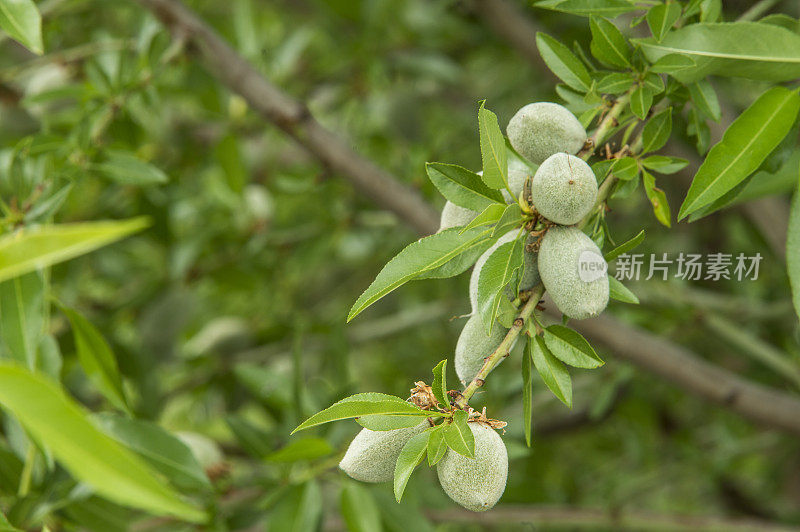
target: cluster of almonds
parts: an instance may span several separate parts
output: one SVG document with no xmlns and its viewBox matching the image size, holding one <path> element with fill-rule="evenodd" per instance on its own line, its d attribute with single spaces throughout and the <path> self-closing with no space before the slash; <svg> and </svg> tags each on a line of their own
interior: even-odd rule
<svg viewBox="0 0 800 532">
<path fill-rule="evenodd" d="M 597 180 L 590 166 L 576 155 L 585 145 L 587 137 L 584 129 L 574 115 L 561 105 L 545 102 L 525 105 L 512 117 L 507 127 L 508 139 L 517 152 L 538 167 L 530 181 L 531 201 L 547 230 L 530 233 L 526 240 L 523 270 L 519 284 L 519 291 L 529 290 L 541 281 L 560 311 L 572 319 L 584 319 L 596 316 L 606 308 L 609 296 L 609 285 L 605 269 L 590 280 L 582 279 L 578 268 L 586 257 L 597 262 L 603 261 L 601 252 L 591 239 L 574 225 L 581 221 L 595 205 L 598 192 Z M 517 234 L 516 228 L 502 236 L 477 261 L 472 272 L 469 291 L 472 313 L 461 333 L 455 351 L 455 367 L 460 380 L 466 385 L 477 375 L 486 357 L 499 347 L 508 330 L 496 323 L 490 335 L 486 334 L 477 309 L 477 295 L 480 272 L 488 257 L 501 245 L 514 239 Z M 442 213 L 440 230 L 468 224 L 478 213 L 447 202 Z M 508 180 L 511 191 L 519 197 L 530 172 L 529 165 L 512 159 L 508 168 Z M 512 300 L 515 295 L 510 289 L 507 294 Z M 507 193 L 506 201 L 513 201 Z"/>
<path fill-rule="evenodd" d="M 605 273 L 590 281 L 582 280 L 578 270 L 581 253 L 589 252 L 603 260 L 599 248 L 579 229 L 573 226 L 588 214 L 596 202 L 598 187 L 593 171 L 583 160 L 575 156 L 586 144 L 587 134 L 573 114 L 559 104 L 540 102 L 526 105 L 516 113 L 507 126 L 507 137 L 517 152 L 538 167 L 530 182 L 531 202 L 548 230 L 530 233 L 526 241 L 524 263 L 519 290 L 529 290 L 541 281 L 560 311 L 572 319 L 583 319 L 598 315 L 607 305 L 609 294 L 608 278 Z M 508 458 L 504 443 L 492 424 L 481 415 L 468 423 L 475 440 L 474 458 L 469 458 L 450 449 L 436 467 L 441 487 L 455 502 L 472 511 L 484 511 L 493 507 L 504 492 L 508 470 Z M 366 482 L 387 482 L 392 480 L 396 461 L 404 445 L 413 437 L 432 426 L 427 419 L 414 427 L 383 431 L 375 431 L 365 428 L 353 439 L 339 467 L 354 479 Z M 501 245 L 514 239 L 519 231 L 514 230 L 502 236 L 476 262 L 470 281 L 471 316 L 462 330 L 455 350 L 455 366 L 459 378 L 465 386 L 477 375 L 486 357 L 498 347 L 508 331 L 497 323 L 487 337 L 477 309 L 477 287 L 481 269 L 492 252 Z M 448 202 L 443 209 L 440 230 L 468 224 L 479 213 Z M 512 159 L 508 169 L 509 189 L 519 198 L 531 171 L 528 164 Z M 507 202 L 517 201 L 506 191 L 502 191 Z"/>
</svg>

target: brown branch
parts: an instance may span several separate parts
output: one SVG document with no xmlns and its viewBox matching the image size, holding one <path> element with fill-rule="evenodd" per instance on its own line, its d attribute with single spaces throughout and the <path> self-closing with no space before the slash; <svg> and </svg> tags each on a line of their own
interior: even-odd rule
<svg viewBox="0 0 800 532">
<path fill-rule="evenodd" d="M 688 350 L 642 329 L 627 325 L 612 317 L 605 315 L 594 319 L 571 322 L 571 326 L 580 332 L 611 349 L 614 357 L 624 359 L 683 388 L 689 392 L 725 407 L 754 422 L 800 436 L 800 398 L 747 380 L 701 359 Z"/>
<path fill-rule="evenodd" d="M 338 134 L 328 130 L 313 118 L 305 105 L 284 92 L 269 81 L 232 48 L 207 24 L 192 11 L 177 0 L 135 0 L 155 14 L 177 39 L 185 39 L 198 50 L 207 68 L 227 87 L 244 98 L 258 113 L 284 131 L 307 149 L 323 163 L 351 182 L 356 189 L 382 207 L 393 212 L 421 234 L 426 235 L 435 232 L 439 225 L 437 212 L 415 191 L 359 154 Z"/>
</svg>

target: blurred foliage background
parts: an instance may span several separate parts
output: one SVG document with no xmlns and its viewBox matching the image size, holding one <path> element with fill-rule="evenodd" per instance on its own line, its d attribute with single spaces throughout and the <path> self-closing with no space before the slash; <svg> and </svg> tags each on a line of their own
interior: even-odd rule
<svg viewBox="0 0 800 532">
<path fill-rule="evenodd" d="M 347 394 L 371 390 L 405 396 L 416 380 L 429 380 L 432 365 L 451 354 L 468 308 L 467 277 L 411 283 L 345 326 L 348 308 L 388 259 L 417 236 L 412 229 L 362 196 L 219 83 L 151 14 L 135 3 L 86 0 L 42 1 L 45 55 L 36 57 L 8 38 L 0 46 L 0 192 L 11 213 L 3 221 L 6 229 L 55 217 L 58 222 L 150 216 L 153 226 L 136 236 L 52 269 L 52 294 L 81 312 L 100 329 L 115 353 L 137 416 L 177 433 L 194 432 L 214 441 L 225 457 L 208 464 L 216 495 L 209 503 L 219 529 L 307 530 L 319 514 L 323 530 L 343 529 L 342 506 L 373 497 L 386 530 L 549 529 L 552 525 L 536 509 L 554 507 L 570 528 L 582 509 L 598 509 L 594 528 L 618 529 L 606 516 L 625 512 L 755 519 L 800 525 L 800 443 L 796 437 L 758 426 L 600 350 L 607 365 L 594 373 L 575 371 L 575 408 L 569 412 L 536 380 L 533 448 L 526 449 L 522 435 L 519 358 L 513 356 L 495 372 L 477 402 L 509 424 L 505 436 L 511 462 L 508 487 L 497 512 L 512 504 L 522 514 L 476 521 L 446 498 L 427 467 L 413 476 L 402 505 L 394 505 L 390 486 L 355 485 L 334 466 L 359 426 L 349 421 L 315 429 L 312 443 L 287 456 L 273 454 L 299 438 L 288 435 L 300 420 Z M 444 202 L 423 174 L 425 161 L 448 161 L 479 169 L 476 101 L 485 99 L 504 125 L 517 109 L 530 101 L 557 101 L 554 77 L 489 24 L 477 3 L 453 0 L 239 0 L 207 1 L 188 3 L 269 80 L 307 104 L 313 115 L 364 155 L 414 187 L 439 208 Z M 784 261 L 766 233 L 739 206 L 669 230 L 657 223 L 641 189 L 626 202 L 613 203 L 612 228 L 626 239 L 644 227 L 648 234 L 640 252 L 759 252 L 763 257 L 759 281 L 676 284 L 653 280 L 632 287 L 643 299 L 640 308 L 612 302 L 609 312 L 691 348 L 694 352 L 749 379 L 796 394 L 797 384 L 750 357 L 746 347 L 708 325 L 709 314 L 776 347 L 796 365 L 800 362 L 797 321 L 791 310 Z M 182 525 L 150 518 L 96 497 L 68 500 L 45 468 L 36 469 L 29 494 L 19 499 L 15 473 L 26 457 L 14 446 L 10 418 L 6 418 L 0 493 L 11 522 L 39 527 L 43 504 L 54 505 L 45 521 L 54 529 L 181 529 Z M 63 357 L 62 380 L 76 397 L 96 411 L 105 403 L 80 370 L 66 319 L 56 312 L 50 325 Z M 567 42 L 589 42 L 586 19 L 532 8 L 523 2 L 510 2 L 529 23 Z M 723 79 L 714 82 L 721 99 L 735 114 L 764 89 L 758 82 Z M 669 199 L 677 206 L 697 165 L 697 157 L 687 170 L 661 181 Z M 684 157 L 693 144 L 683 123 L 662 153 Z M 725 1 L 722 17 L 731 21 L 749 7 L 750 1 Z M 773 2 L 772 11 L 800 17 L 796 1 Z M 309 516 L 308 528 L 287 528 L 299 515 Z M 788 189 L 776 200 L 787 204 Z"/>
</svg>

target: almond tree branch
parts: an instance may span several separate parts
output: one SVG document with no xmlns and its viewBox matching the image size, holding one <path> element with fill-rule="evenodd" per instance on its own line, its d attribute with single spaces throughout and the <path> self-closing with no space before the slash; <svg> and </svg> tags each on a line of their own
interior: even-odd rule
<svg viewBox="0 0 800 532">
<path fill-rule="evenodd" d="M 186 38 L 197 46 L 209 67 L 227 86 L 247 99 L 256 110 L 306 147 L 323 162 L 340 172 L 369 197 L 398 214 L 421 233 L 432 233 L 438 226 L 436 214 L 420 197 L 395 181 L 390 175 L 356 153 L 348 146 L 314 120 L 304 106 L 269 83 L 192 12 L 174 0 L 135 0 L 151 10 L 171 29 L 178 39 Z M 575 323 L 575 327 L 591 338 L 611 347 L 617 355 L 695 394 L 727 407 L 753 421 L 800 435 L 800 401 L 793 396 L 747 381 L 728 371 L 705 362 L 684 348 L 635 327 L 629 326 L 611 317 L 604 316 Z"/>
<path fill-rule="evenodd" d="M 313 118 L 306 106 L 271 83 L 220 37 L 216 31 L 203 21 L 192 11 L 177 0 L 135 0 L 153 12 L 178 39 L 185 39 L 197 48 L 205 65 L 228 88 L 241 96 L 259 113 L 302 145 L 322 162 L 351 182 L 356 189 L 382 207 L 393 212 L 422 235 L 432 234 L 438 227 L 438 214 L 416 191 L 403 184 L 390 174 L 359 154 L 338 134 L 328 130 Z"/>
</svg>

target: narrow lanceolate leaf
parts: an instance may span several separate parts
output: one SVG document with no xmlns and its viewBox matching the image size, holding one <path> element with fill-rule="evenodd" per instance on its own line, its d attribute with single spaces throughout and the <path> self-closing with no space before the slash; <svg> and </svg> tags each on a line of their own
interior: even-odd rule
<svg viewBox="0 0 800 532">
<path fill-rule="evenodd" d="M 613 72 L 605 76 L 598 82 L 597 91 L 604 94 L 620 94 L 626 92 L 633 85 L 634 81 L 630 74 L 619 72 Z"/>
<path fill-rule="evenodd" d="M 639 304 L 639 300 L 636 295 L 613 276 L 608 276 L 609 284 L 610 298 L 621 302 L 633 304 Z"/>
<path fill-rule="evenodd" d="M 660 41 L 680 17 L 681 11 L 681 5 L 677 2 L 669 1 L 664 4 L 659 4 L 651 8 L 648 12 L 646 18 L 652 34 L 656 41 Z"/>
<path fill-rule="evenodd" d="M 46 378 L 14 365 L 0 364 L 0 404 L 14 415 L 34 438 L 47 447 L 55 458 L 75 479 L 91 486 L 97 494 L 119 504 L 141 509 L 159 515 L 172 515 L 188 521 L 200 522 L 206 519 L 204 512 L 186 503 L 140 458 L 98 429 L 88 418 L 86 412 L 55 383 Z"/>
<path fill-rule="evenodd" d="M 99 331 L 83 316 L 74 310 L 66 307 L 61 307 L 69 320 L 74 334 L 76 350 L 80 363 L 88 377 L 101 393 L 120 409 L 128 411 L 128 407 L 117 362 L 110 347 Z"/>
<path fill-rule="evenodd" d="M 446 199 L 459 206 L 479 212 L 492 205 L 505 204 L 502 195 L 497 191 L 486 186 L 479 175 L 460 166 L 456 165 L 440 163 L 427 163 L 426 168 L 429 178 Z"/>
<path fill-rule="evenodd" d="M 663 56 L 650 66 L 650 72 L 661 74 L 673 74 L 696 67 L 696 62 L 692 57 L 675 53 Z"/>
<path fill-rule="evenodd" d="M 299 461 L 303 461 L 314 460 L 332 454 L 334 450 L 331 446 L 325 439 L 311 437 L 292 441 L 282 448 L 275 451 L 264 457 L 268 462 L 283 463 L 293 463 Z M 414 418 L 415 425 L 419 423 L 419 418 Z"/>
<path fill-rule="evenodd" d="M 557 398 L 570 408 L 572 408 L 572 388 L 571 379 L 567 370 L 564 366 L 551 352 L 546 343 L 541 336 L 536 335 L 532 340 L 531 355 L 535 366 L 544 383 L 553 393 Z"/>
<path fill-rule="evenodd" d="M 796 313 L 800 318 L 800 181 L 798 185 L 793 197 L 789 221 L 786 247 L 787 269 L 792 293 L 792 297 Z"/>
<path fill-rule="evenodd" d="M 452 228 L 421 239 L 409 245 L 387 263 L 366 291 L 360 296 L 351 309 L 347 319 L 348 322 L 372 304 L 387 294 L 423 273 L 430 271 L 442 266 L 466 251 L 474 247 L 489 236 L 490 229 L 477 228 L 459 234 L 459 228 Z"/>
<path fill-rule="evenodd" d="M 319 528 L 323 507 L 323 499 L 322 492 L 316 480 L 310 480 L 302 484 L 290 488 L 284 497 L 283 496 L 269 515 L 269 532 L 285 531 L 298 532 L 316 532 Z"/>
<path fill-rule="evenodd" d="M 638 234 L 629 240 L 613 249 L 604 255 L 605 260 L 609 262 L 618 256 L 631 250 L 638 246 L 645 238 L 645 231 L 641 230 Z"/>
<path fill-rule="evenodd" d="M 613 18 L 621 14 L 637 10 L 639 8 L 627 0 L 541 0 L 534 4 L 535 7 L 583 16 L 596 15 L 600 15 Z"/>
<path fill-rule="evenodd" d="M 771 151 L 782 141 L 789 131 L 800 108 L 800 97 L 797 90 L 791 90 L 781 87 L 775 87 L 764 93 L 729 126 L 719 143 L 712 148 L 694 178 L 678 215 L 679 220 L 719 198 L 732 189 L 758 168 Z"/>
<path fill-rule="evenodd" d="M 448 410 L 450 407 L 450 402 L 447 394 L 446 371 L 447 360 L 445 359 L 440 362 L 433 370 L 434 378 L 432 385 L 432 391 L 437 400 Z"/>
<path fill-rule="evenodd" d="M 41 16 L 33 0 L 1 0 L 0 5 L 0 27 L 14 39 L 36 54 L 43 54 L 43 48 L 41 30 Z"/>
<path fill-rule="evenodd" d="M 41 272 L 32 272 L 0 283 L 0 352 L 3 357 L 11 358 L 31 369 L 36 368 L 37 348 L 44 333 L 45 313 L 45 285 L 44 278 Z"/>
<path fill-rule="evenodd" d="M 647 60 L 658 63 L 665 55 L 680 54 L 691 58 L 696 62 L 693 67 L 682 69 L 669 73 L 681 82 L 690 83 L 714 74 L 725 76 L 771 81 L 787 81 L 800 77 L 800 35 L 775 25 L 750 22 L 731 22 L 727 23 L 704 23 L 692 24 L 666 34 L 659 43 L 653 38 L 633 40 L 643 48 Z"/>
<path fill-rule="evenodd" d="M 165 173 L 158 168 L 128 152 L 120 151 L 108 151 L 104 162 L 92 164 L 90 168 L 102 174 L 106 177 L 115 182 L 128 185 L 143 186 L 167 183 L 168 179 Z"/>
<path fill-rule="evenodd" d="M 554 38 L 539 31 L 536 36 L 536 41 L 539 52 L 545 62 L 552 72 L 562 80 L 567 86 L 584 93 L 589 91 L 591 87 L 591 78 L 588 71 L 578 57 L 574 54 L 563 44 Z"/>
<path fill-rule="evenodd" d="M 522 212 L 518 203 L 513 203 L 506 206 L 503 213 L 492 231 L 492 238 L 499 237 L 512 229 L 521 226 L 522 222 Z"/>
<path fill-rule="evenodd" d="M 454 413 L 452 422 L 444 426 L 444 438 L 447 445 L 452 450 L 469 458 L 474 458 L 475 445 L 474 436 L 468 425 L 468 416 L 466 411 L 459 410 Z"/>
<path fill-rule="evenodd" d="M 481 270 L 478 281 L 478 294 L 479 310 L 485 329 L 488 335 L 494 327 L 501 297 L 505 297 L 503 288 L 511 282 L 517 272 L 522 270 L 523 256 L 522 239 L 517 238 L 513 241 L 501 245 L 489 256 Z"/>
<path fill-rule="evenodd" d="M 340 506 L 342 516 L 347 526 L 347 530 L 351 532 L 380 532 L 383 530 L 381 522 L 381 514 L 378 506 L 370 490 L 355 482 L 347 482 L 341 494 Z"/>
<path fill-rule="evenodd" d="M 387 415 L 379 414 L 362 415 L 356 418 L 356 422 L 363 427 L 375 431 L 385 431 L 403 428 L 409 428 L 418 425 L 420 421 L 419 415 L 403 415 L 391 414 Z"/>
<path fill-rule="evenodd" d="M 688 88 L 693 104 L 707 116 L 715 121 L 719 121 L 721 117 L 721 110 L 715 90 L 708 80 L 704 79 L 688 85 Z"/>
<path fill-rule="evenodd" d="M 147 227 L 148 223 L 144 217 L 116 222 L 95 222 L 54 225 L 23 229 L 14 233 L 0 237 L 0 282 L 8 279 L 67 260 L 89 252 Z"/>
<path fill-rule="evenodd" d="M 631 94 L 630 103 L 629 103 L 631 110 L 639 119 L 644 120 L 648 114 L 653 102 L 653 93 L 649 88 L 643 85 L 639 85 Z"/>
<path fill-rule="evenodd" d="M 642 132 L 642 141 L 643 141 L 641 153 L 646 153 L 657 150 L 664 146 L 668 140 L 670 136 L 672 128 L 672 108 L 668 107 L 651 117 L 645 125 Z"/>
<path fill-rule="evenodd" d="M 134 419 L 107 413 L 94 416 L 105 432 L 138 454 L 154 468 L 165 476 L 178 488 L 193 490 L 210 490 L 211 483 L 189 447 L 178 438 L 156 424 L 143 420 Z"/>
<path fill-rule="evenodd" d="M 664 191 L 655 185 L 655 177 L 647 171 L 642 171 L 643 183 L 647 196 L 651 203 L 656 219 L 666 227 L 671 227 L 671 213 L 666 195 Z"/>
<path fill-rule="evenodd" d="M 563 325 L 551 325 L 545 329 L 543 336 L 545 342 L 553 355 L 570 366 L 582 368 L 594 368 L 605 364 L 588 342 L 577 332 Z"/>
<path fill-rule="evenodd" d="M 481 101 L 478 113 L 480 144 L 483 167 L 482 179 L 489 188 L 497 189 L 507 188 L 507 152 L 504 137 L 499 127 L 496 115 L 484 107 L 485 102 Z"/>
<path fill-rule="evenodd" d="M 397 502 L 400 502 L 404 491 L 410 477 L 414 470 L 424 457 L 430 435 L 429 430 L 413 436 L 404 446 L 396 462 L 394 477 L 394 492 Z"/>
<path fill-rule="evenodd" d="M 679 171 L 688 165 L 688 160 L 680 158 L 658 155 L 652 155 L 641 160 L 642 165 L 649 170 L 663 174 L 672 174 Z"/>
<path fill-rule="evenodd" d="M 592 53 L 598 60 L 609 65 L 624 68 L 630 66 L 630 48 L 625 38 L 613 23 L 604 18 L 596 16 L 590 16 L 590 28 L 592 36 L 590 47 Z"/>
<path fill-rule="evenodd" d="M 432 467 L 438 463 L 444 456 L 448 448 L 444 438 L 444 431 L 446 428 L 446 424 L 441 424 L 431 429 L 427 447 L 427 457 L 429 466 Z"/>
<path fill-rule="evenodd" d="M 379 393 L 370 392 L 357 394 L 344 399 L 310 417 L 293 430 L 292 434 L 298 431 L 329 422 L 372 414 L 382 414 L 415 415 L 423 417 L 434 415 L 434 412 L 424 411 L 407 401 L 395 396 Z"/>
<path fill-rule="evenodd" d="M 481 213 L 468 224 L 458 232 L 461 233 L 466 232 L 467 230 L 486 225 L 490 225 L 494 224 L 499 220 L 506 210 L 508 206 L 503 204 L 494 203 L 485 208 Z"/>
<path fill-rule="evenodd" d="M 532 357 L 530 350 L 534 341 L 533 339 L 529 339 L 524 350 L 522 360 L 522 369 L 523 391 L 522 397 L 523 403 L 523 426 L 527 446 L 530 447 L 531 443 L 532 425 L 533 392 L 532 383 L 532 373 L 531 371 Z"/>
</svg>

